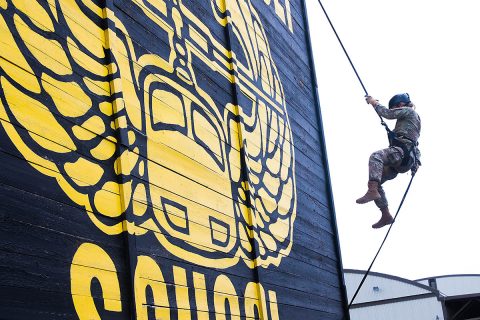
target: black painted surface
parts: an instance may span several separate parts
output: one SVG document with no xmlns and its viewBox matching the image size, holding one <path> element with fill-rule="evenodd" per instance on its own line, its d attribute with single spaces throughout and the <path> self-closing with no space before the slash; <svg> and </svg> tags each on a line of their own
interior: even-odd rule
<svg viewBox="0 0 480 320">
<path fill-rule="evenodd" d="M 303 0 L 289 0 L 293 32 L 275 13 L 275 1 L 252 0 L 268 41 L 271 58 L 275 63 L 285 96 L 285 114 L 277 113 L 289 121 L 292 138 L 268 121 L 261 124 L 273 135 L 274 130 L 290 144 L 294 153 L 296 217 L 293 226 L 292 246 L 290 252 L 272 252 L 279 257 L 274 264 L 261 263 L 255 268 L 247 268 L 248 261 L 267 248 L 254 239 L 251 254 L 238 250 L 225 253 L 225 258 L 238 259 L 232 266 L 207 266 L 200 262 L 183 258 L 157 240 L 160 234 L 173 243 L 177 243 L 174 235 L 166 234 L 164 229 L 153 230 L 145 223 L 156 206 L 150 197 L 144 200 L 134 197 L 121 216 L 109 217 L 93 208 L 91 212 L 68 196 L 59 183 L 60 177 L 70 181 L 63 164 L 84 158 L 104 168 L 103 181 L 131 182 L 135 186 L 149 183 L 149 176 L 141 174 L 137 165 L 129 176 L 115 174 L 115 157 L 101 161 L 91 155 L 92 145 L 115 136 L 117 156 L 128 150 L 137 153 L 146 167 L 149 160 L 148 145 L 152 138 L 127 121 L 127 129 L 135 132 L 135 145 L 130 144 L 126 131 L 110 127 L 90 141 L 76 141 L 76 149 L 57 159 L 51 152 L 38 153 L 40 157 L 56 165 L 58 171 L 48 174 L 20 151 L 8 129 L 10 125 L 38 151 L 33 135 L 42 135 L 48 127 L 32 132 L 10 113 L 8 118 L 0 116 L 0 319 L 79 319 L 79 313 L 74 304 L 74 296 L 82 295 L 72 289 L 74 257 L 84 245 L 92 245 L 102 249 L 112 262 L 115 270 L 104 270 L 105 265 L 80 266 L 114 274 L 118 282 L 120 297 L 118 311 L 107 311 L 104 296 L 110 287 L 93 277 L 87 287 L 101 319 L 122 319 L 141 318 L 135 303 L 135 290 L 146 290 L 145 311 L 149 319 L 154 319 L 156 310 L 167 308 L 171 319 L 234 319 L 236 315 L 243 319 L 303 319 L 347 319 L 345 297 L 339 252 L 321 125 L 317 116 L 318 103 L 312 68 Z M 116 34 L 130 39 L 137 55 L 155 54 L 168 59 L 170 52 L 169 39 L 165 31 L 155 26 L 131 0 L 92 1 L 106 7 L 128 28 L 128 37 L 117 24 Z M 210 93 L 219 113 L 240 122 L 245 121 L 225 106 L 229 103 L 244 105 L 247 111 L 246 97 L 238 85 L 230 83 L 226 78 L 198 57 L 192 57 L 192 65 L 199 87 Z M 242 45 L 234 40 L 234 29 L 222 27 L 215 19 L 210 1 L 184 0 L 183 5 L 195 14 L 207 26 L 212 37 L 241 57 Z M 51 110 L 57 122 L 71 134 L 74 126 L 82 126 L 87 118 L 97 116 L 107 121 L 108 117 L 93 107 L 82 118 L 66 117 L 53 107 L 51 98 L 43 92 L 35 98 Z M 225 136 L 221 142 L 224 147 L 247 158 L 233 169 L 241 171 L 246 180 L 251 179 L 248 150 L 239 147 Z M 144 279 L 138 272 L 139 256 L 157 265 L 164 280 Z M 138 229 L 109 236 L 93 223 L 90 214 L 107 226 L 135 223 Z M 26 59 L 39 80 L 48 71 L 28 49 L 21 47 Z M 72 34 L 63 28 L 42 32 L 32 24 L 32 29 L 64 45 Z M 74 68 L 67 81 L 79 83 L 85 88 L 84 77 L 96 78 L 81 68 Z M 157 284 L 165 285 L 168 305 L 162 305 L 151 288 Z M 216 301 L 226 297 L 239 304 L 238 315 L 234 306 L 228 306 L 223 317 Z M 90 12 L 88 16 L 104 29 L 115 26 L 111 18 L 103 19 Z M 110 97 L 91 94 L 93 106 L 119 98 L 119 94 Z M 225 190 L 214 188 L 215 193 L 228 197 L 233 204 L 246 204 Z M 246 286 L 259 282 L 262 288 L 255 291 L 258 302 L 246 292 Z M 193 171 L 177 173 L 186 177 L 194 184 L 202 185 Z M 136 216 L 133 203 L 144 204 L 148 213 L 142 216 Z M 102 189 L 102 185 L 84 185 L 82 191 L 91 194 Z M 224 293 L 220 281 L 225 280 L 233 286 L 234 293 Z M 14 5 L 12 1 L 6 0 L 7 10 L 0 9 L 0 14 L 7 16 Z M 149 92 L 140 84 L 133 83 L 140 97 Z M 144 68 L 140 77 L 155 73 L 155 67 L 149 66 Z M 258 304 L 251 317 L 247 316 L 252 300 Z M 245 139 L 244 143 L 252 148 L 259 147 L 256 141 Z M 105 48 L 104 64 L 112 63 L 112 59 Z M 137 276 L 151 284 L 141 289 Z M 8 72 L 0 67 L 0 76 L 10 80 Z M 198 200 L 200 206 L 208 207 L 210 199 Z M 63 145 L 64 141 L 53 136 L 52 144 Z M 231 237 L 241 244 L 246 241 L 234 233 Z M 191 220 L 191 224 L 205 228 L 204 222 Z M 172 143 L 169 147 L 182 153 L 181 148 Z M 79 7 L 88 12 L 88 0 Z M 187 294 L 188 300 L 179 299 L 181 291 Z M 19 34 L 12 34 L 17 42 L 23 41 Z M 75 19 L 73 14 L 63 12 L 64 16 Z M 229 71 L 231 75 L 239 77 L 238 71 Z M 128 56 L 133 66 L 141 67 Z M 285 8 L 285 0 L 279 0 L 279 4 Z M 221 212 L 226 208 L 209 208 Z M 192 248 L 200 247 L 199 243 L 192 243 Z M 275 165 L 281 160 L 273 159 L 271 163 Z M 214 249 L 197 248 L 201 252 Z M 0 51 L 0 59 L 7 57 Z M 187 283 L 182 284 L 183 273 Z M 205 288 L 200 288 L 203 278 Z M 143 235 L 132 234 L 144 231 Z"/>
</svg>

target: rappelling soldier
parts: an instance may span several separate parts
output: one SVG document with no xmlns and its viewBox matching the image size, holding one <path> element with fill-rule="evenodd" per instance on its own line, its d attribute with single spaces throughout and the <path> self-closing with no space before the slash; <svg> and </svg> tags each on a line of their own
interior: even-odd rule
<svg viewBox="0 0 480 320">
<path fill-rule="evenodd" d="M 380 104 L 379 101 L 370 96 L 366 96 L 367 103 L 372 105 L 380 116 L 389 119 L 397 119 L 394 130 L 388 132 L 390 147 L 372 153 L 369 160 L 369 173 L 368 190 L 365 195 L 355 201 L 362 204 L 373 201 L 380 210 L 382 215 L 379 221 L 372 225 L 373 228 L 379 228 L 393 223 L 394 219 L 390 213 L 388 207 L 388 203 L 382 185 L 385 181 L 394 179 L 398 173 L 404 173 L 411 170 L 413 176 L 420 165 L 420 152 L 418 148 L 418 139 L 420 135 L 421 127 L 421 121 L 409 96 L 406 92 L 394 96 L 390 99 L 388 108 Z"/>
</svg>

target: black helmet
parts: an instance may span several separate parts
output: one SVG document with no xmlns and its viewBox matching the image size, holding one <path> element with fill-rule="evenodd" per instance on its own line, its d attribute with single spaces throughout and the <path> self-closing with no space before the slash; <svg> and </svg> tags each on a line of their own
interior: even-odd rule
<svg viewBox="0 0 480 320">
<path fill-rule="evenodd" d="M 408 93 L 403 93 L 395 95 L 390 99 L 389 103 L 389 107 L 390 109 L 395 106 L 402 102 L 406 104 L 409 104 L 411 101 Z"/>
</svg>

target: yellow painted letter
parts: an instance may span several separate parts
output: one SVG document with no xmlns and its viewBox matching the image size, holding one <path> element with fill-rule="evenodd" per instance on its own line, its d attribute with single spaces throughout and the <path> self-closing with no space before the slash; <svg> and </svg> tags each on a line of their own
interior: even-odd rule
<svg viewBox="0 0 480 320">
<path fill-rule="evenodd" d="M 240 311 L 238 297 L 234 287 L 232 283 L 228 277 L 224 275 L 219 275 L 216 280 L 214 287 L 214 303 L 216 315 L 216 320 L 226 320 L 226 316 L 225 303 L 228 302 L 230 309 L 231 316 L 230 317 L 231 320 L 240 320 Z"/>
<path fill-rule="evenodd" d="M 138 259 L 134 279 L 137 320 L 148 320 L 148 310 L 146 292 L 147 287 L 150 287 L 153 293 L 155 312 L 156 319 L 169 320 L 170 318 L 169 302 L 167 294 L 167 289 L 161 269 L 154 260 L 146 256 L 139 256 Z"/>
<path fill-rule="evenodd" d="M 119 283 L 114 263 L 106 252 L 98 246 L 90 243 L 84 243 L 78 249 L 74 256 L 71 266 L 70 275 L 71 273 L 71 293 L 75 309 L 80 320 L 101 320 L 100 316 L 95 306 L 94 300 L 91 293 L 91 283 L 95 277 L 101 285 L 105 309 L 109 311 L 118 312 L 122 312 L 121 297 Z"/>
</svg>

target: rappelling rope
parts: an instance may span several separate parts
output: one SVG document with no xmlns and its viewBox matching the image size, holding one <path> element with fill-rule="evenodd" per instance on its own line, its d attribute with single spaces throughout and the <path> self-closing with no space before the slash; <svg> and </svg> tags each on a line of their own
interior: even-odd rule
<svg viewBox="0 0 480 320">
<path fill-rule="evenodd" d="M 383 246 L 387 239 L 393 225 L 398 215 L 406 197 L 411 186 L 415 174 L 412 170 L 412 176 L 394 217 L 394 221 L 390 225 L 386 234 L 380 246 L 369 267 L 365 273 L 352 298 L 347 308 L 350 309 L 357 295 L 371 270 L 371 269 Z M 363 89 L 365 93 L 365 96 L 369 96 L 368 92 L 355 67 L 339 36 L 328 15 L 321 1 L 322 0 L 318 0 L 319 3 L 334 33 L 346 56 L 353 70 Z M 386 130 L 389 137 L 392 132 L 384 121 L 380 114 L 374 109 L 379 117 L 381 121 L 382 126 L 384 126 Z M 414 166 L 417 159 L 414 151 L 415 159 Z"/>
<path fill-rule="evenodd" d="M 369 267 L 364 275 L 353 296 L 348 306 L 349 310 L 357 295 L 366 279 L 366 278 L 370 272 L 371 269 L 383 246 L 397 217 L 406 197 L 412 183 L 415 173 L 412 172 L 412 176 L 410 180 L 406 190 L 404 194 L 397 210 L 392 223 L 389 227 L 387 232 L 380 246 Z"/>
<path fill-rule="evenodd" d="M 365 95 L 365 96 L 369 96 L 368 92 L 355 67 L 343 43 L 340 38 L 323 5 L 321 1 L 322 0 L 318 0 L 319 3 L 331 27 L 335 35 L 345 54 L 357 78 L 364 91 Z M 379 115 L 377 111 L 377 115 L 379 116 L 382 126 L 384 126 L 387 132 L 388 133 L 392 132 L 384 121 L 380 114 Z"/>
</svg>

